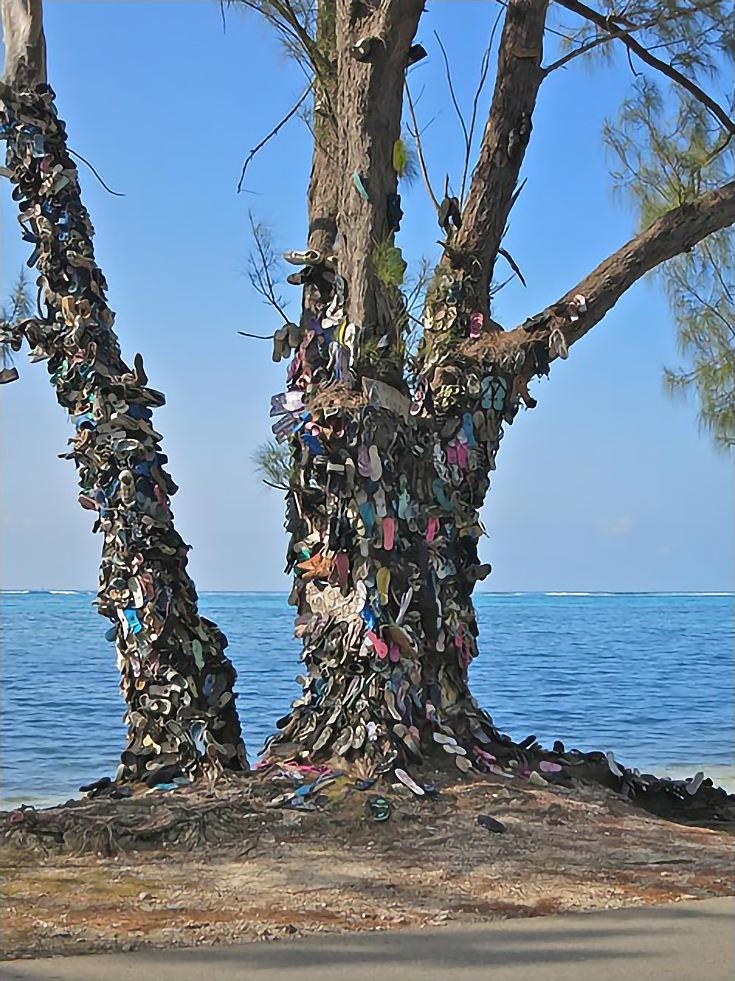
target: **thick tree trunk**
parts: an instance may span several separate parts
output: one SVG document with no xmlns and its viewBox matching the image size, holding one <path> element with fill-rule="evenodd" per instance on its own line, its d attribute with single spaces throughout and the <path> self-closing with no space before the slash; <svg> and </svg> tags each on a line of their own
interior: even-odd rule
<svg viewBox="0 0 735 981">
<path fill-rule="evenodd" d="M 475 750 L 498 741 L 491 721 L 473 702 L 467 684 L 467 667 L 477 652 L 477 630 L 471 598 L 474 583 L 490 571 L 477 562 L 477 538 L 480 532 L 477 511 L 486 491 L 504 411 L 510 413 L 508 387 L 498 378 L 486 383 L 478 377 L 465 401 L 467 418 L 438 435 L 433 417 L 410 416 L 361 397 L 351 406 L 338 399 L 311 408 L 307 440 L 295 437 L 295 449 L 301 453 L 301 484 L 291 492 L 289 526 L 292 536 L 288 562 L 298 570 L 291 601 L 298 608 L 297 635 L 304 637 L 304 692 L 268 749 L 266 758 L 288 756 L 316 764 L 336 754 L 347 761 L 362 760 L 369 773 L 438 753 L 445 743 L 464 769 L 468 759 L 483 760 Z M 400 404 L 400 393 L 379 388 L 380 395 Z"/>
<path fill-rule="evenodd" d="M 404 72 L 422 6 L 388 2 L 376 8 L 336 0 L 337 117 L 334 129 L 340 152 L 325 155 L 317 142 L 310 195 L 310 246 L 335 205 L 328 188 L 338 188 L 336 251 L 341 279 L 308 302 L 314 337 L 307 335 L 289 370 L 289 397 L 304 403 L 276 426 L 283 437 L 290 429 L 295 477 L 288 497 L 289 567 L 297 572 L 291 602 L 298 608 L 297 633 L 304 640 L 304 691 L 266 748 L 265 759 L 289 757 L 314 764 L 336 757 L 362 767 L 366 775 L 447 751 L 463 771 L 490 762 L 484 753 L 503 743 L 489 718 L 473 701 L 467 682 L 468 663 L 477 653 L 477 626 L 471 597 L 475 582 L 490 573 L 477 560 L 478 518 L 505 420 L 516 413 L 515 358 L 492 370 L 462 374 L 475 363 L 460 354 L 457 333 L 449 356 L 435 350 L 426 362 L 422 391 L 430 389 L 423 404 L 405 398 L 403 354 L 399 342 L 403 309 L 398 291 L 387 288 L 375 274 L 373 251 L 377 243 L 394 244 L 387 218 L 388 196 L 397 191 L 391 151 L 399 136 Z M 429 326 L 443 331 L 451 273 L 442 270 L 427 309 Z M 507 208 L 525 144 L 514 157 Z M 373 38 L 367 57 L 354 47 L 364 38 Z M 348 321 L 353 335 L 341 343 Z M 518 41 L 510 29 L 508 45 Z"/>
<path fill-rule="evenodd" d="M 26 338 L 34 361 L 46 360 L 59 403 L 69 412 L 77 432 L 68 456 L 79 470 L 81 506 L 98 513 L 94 529 L 105 534 L 97 604 L 99 612 L 113 622 L 109 638 L 115 640 L 123 694 L 127 704 L 128 740 L 117 778 L 152 780 L 163 765 L 194 775 L 205 769 L 247 769 L 247 762 L 232 690 L 237 674 L 223 652 L 228 642 L 216 625 L 198 614 L 197 595 L 186 570 L 188 548 L 174 528 L 169 499 L 178 489 L 163 467 L 167 459 L 158 446 L 162 437 L 153 429 L 151 408 L 164 404 L 163 395 L 149 388 L 139 355 L 132 372 L 122 360 L 105 294 L 106 282 L 94 259 L 91 222 L 81 201 L 77 170 L 67 151 L 64 125 L 57 117 L 52 90 L 44 83 L 45 69 L 33 56 L 44 48 L 39 5 L 3 1 L 4 27 L 22 26 L 21 38 L 6 34 L 7 51 L 16 53 L 6 69 L 0 120 L 25 239 L 32 243 L 33 253 L 27 264 L 37 266 L 46 315 L 24 321 L 11 338 L 16 350 Z"/>
</svg>

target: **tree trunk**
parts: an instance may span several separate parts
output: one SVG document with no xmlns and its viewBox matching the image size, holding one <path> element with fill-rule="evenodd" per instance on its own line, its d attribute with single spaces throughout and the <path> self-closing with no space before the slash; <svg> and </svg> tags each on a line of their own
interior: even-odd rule
<svg viewBox="0 0 735 981">
<path fill-rule="evenodd" d="M 339 277 L 305 302 L 311 326 L 289 370 L 288 396 L 304 403 L 273 427 L 283 437 L 290 431 L 294 475 L 288 497 L 289 568 L 296 571 L 290 602 L 297 607 L 296 633 L 304 642 L 303 693 L 266 747 L 265 760 L 291 757 L 316 764 L 337 757 L 371 774 L 447 751 L 463 771 L 490 762 L 483 752 L 503 745 L 490 719 L 473 701 L 467 682 L 468 663 L 477 654 L 477 626 L 471 597 L 475 582 L 489 574 L 477 558 L 478 518 L 505 420 L 513 417 L 519 396 L 512 379 L 516 359 L 485 373 L 462 377 L 461 356 L 454 350 L 447 364 L 435 353 L 428 364 L 422 391 L 431 388 L 423 404 L 408 400 L 401 343 L 402 297 L 377 277 L 372 254 L 377 243 L 394 244 L 386 206 L 398 183 L 391 152 L 399 136 L 405 67 L 423 5 L 388 2 L 377 8 L 336 0 L 333 39 L 338 78 L 332 134 L 339 146 L 327 155 L 317 140 L 309 199 L 310 246 L 318 247 L 316 235 L 336 216 Z M 443 294 L 435 288 L 427 312 L 429 324 L 442 319 Z M 365 38 L 373 38 L 367 59 L 354 46 Z"/>
<path fill-rule="evenodd" d="M 127 705 L 128 740 L 117 779 L 153 779 L 163 765 L 193 776 L 205 769 L 248 769 L 233 690 L 236 672 L 223 652 L 228 642 L 216 625 L 198 614 L 196 590 L 186 571 L 188 547 L 175 530 L 169 500 L 178 488 L 163 468 L 168 459 L 159 449 L 161 437 L 152 427 L 152 408 L 164 404 L 164 396 L 149 388 L 139 354 L 132 372 L 123 361 L 105 295 L 107 284 L 94 259 L 91 222 L 81 201 L 77 170 L 66 148 L 66 134 L 53 102 L 54 92 L 45 84 L 45 65 L 33 59 L 44 50 L 39 3 L 2 0 L 8 53 L 0 119 L 25 238 L 35 249 L 27 264 L 39 267 L 39 315 L 41 293 L 47 313 L 23 322 L 12 337 L 15 350 L 27 339 L 33 361 L 46 360 L 59 403 L 68 411 L 76 429 L 69 454 L 79 472 L 81 506 L 97 513 L 94 529 L 104 534 L 97 608 L 114 623 L 108 637 L 115 640 L 123 694 Z M 17 26 L 21 35 L 6 32 Z"/>
</svg>

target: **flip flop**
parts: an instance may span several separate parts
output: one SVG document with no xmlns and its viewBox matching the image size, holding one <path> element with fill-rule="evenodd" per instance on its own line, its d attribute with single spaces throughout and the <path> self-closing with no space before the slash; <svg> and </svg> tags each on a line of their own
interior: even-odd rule
<svg viewBox="0 0 735 981">
<path fill-rule="evenodd" d="M 383 548 L 386 550 L 393 550 L 394 541 L 395 523 L 393 517 L 385 517 L 383 520 Z"/>
<path fill-rule="evenodd" d="M 376 481 L 380 480 L 382 473 L 382 466 L 379 455 L 377 446 L 373 443 L 369 448 L 368 454 L 370 463 L 370 472 L 369 476 Z"/>
<path fill-rule="evenodd" d="M 358 448 L 357 463 L 358 472 L 363 476 L 366 477 L 371 477 L 371 462 L 368 447 L 363 445 Z"/>
<path fill-rule="evenodd" d="M 685 789 L 689 795 L 693 796 L 697 793 L 705 778 L 704 772 L 700 771 L 685 783 Z"/>
<path fill-rule="evenodd" d="M 476 822 L 482 827 L 494 833 L 502 833 L 506 831 L 506 826 L 497 820 L 488 815 L 479 815 Z"/>
<path fill-rule="evenodd" d="M 381 822 L 389 819 L 392 813 L 392 805 L 385 797 L 377 796 L 368 799 L 368 804 L 373 820 L 377 822 Z"/>
<path fill-rule="evenodd" d="M 355 169 L 353 173 L 353 181 L 358 192 L 365 201 L 369 201 L 369 196 L 361 177 L 357 169 Z"/>
<path fill-rule="evenodd" d="M 371 644 L 379 658 L 383 659 L 388 656 L 388 646 L 372 629 L 367 631 L 366 632 L 365 637 Z"/>
<path fill-rule="evenodd" d="M 313 266 L 320 265 L 324 260 L 324 256 L 318 250 L 312 249 L 304 250 L 290 250 L 283 253 L 283 258 L 288 262 L 295 265 L 308 265 Z"/>
<path fill-rule="evenodd" d="M 360 506 L 359 511 L 365 526 L 365 529 L 367 536 L 371 536 L 375 523 L 375 509 L 373 504 L 371 501 L 367 501 Z"/>
<path fill-rule="evenodd" d="M 376 582 L 381 604 L 384 607 L 388 605 L 389 599 L 389 595 L 388 591 L 390 586 L 391 572 L 387 567 L 383 566 L 377 571 Z"/>
<path fill-rule="evenodd" d="M 439 479 L 435 479 L 432 484 L 432 488 L 437 499 L 437 500 L 444 510 L 448 511 L 452 511 L 452 505 L 446 495 L 442 481 Z"/>
<path fill-rule="evenodd" d="M 425 792 L 424 788 L 414 781 L 412 777 L 404 770 L 400 768 L 395 768 L 394 773 L 397 779 L 417 796 L 424 796 Z"/>
<path fill-rule="evenodd" d="M 549 773 L 554 773 L 562 771 L 562 767 L 560 764 L 544 760 L 539 763 L 539 768 L 542 772 Z"/>
</svg>

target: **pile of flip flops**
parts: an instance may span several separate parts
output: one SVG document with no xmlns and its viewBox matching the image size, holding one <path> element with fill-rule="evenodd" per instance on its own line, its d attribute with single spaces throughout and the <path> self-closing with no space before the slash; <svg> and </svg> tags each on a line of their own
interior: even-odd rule
<svg viewBox="0 0 735 981">
<path fill-rule="evenodd" d="M 213 622 L 199 616 L 195 587 L 186 572 L 188 548 L 175 529 L 169 500 L 178 488 L 164 468 L 168 458 L 160 451 L 161 436 L 152 425 L 152 409 L 164 405 L 164 396 L 150 387 L 139 354 L 131 371 L 123 362 L 106 298 L 107 283 L 93 256 L 93 227 L 81 202 L 77 171 L 67 149 L 64 125 L 57 116 L 51 88 L 43 86 L 17 93 L 4 89 L 0 118 L 0 139 L 7 141 L 6 174 L 14 185 L 13 199 L 19 203 L 21 228 L 32 252 L 27 265 L 38 267 L 38 315 L 21 323 L 4 339 L 17 351 L 26 339 L 32 362 L 46 361 L 52 384 L 76 431 L 65 457 L 75 462 L 81 488 L 79 503 L 95 516 L 94 530 L 104 535 L 97 608 L 113 622 L 106 638 L 116 643 L 122 690 L 127 704 L 128 743 L 116 778 L 146 780 L 164 767 L 178 766 L 192 775 L 203 767 L 239 769 L 248 768 L 232 689 L 237 675 L 223 652 L 228 642 Z"/>
</svg>

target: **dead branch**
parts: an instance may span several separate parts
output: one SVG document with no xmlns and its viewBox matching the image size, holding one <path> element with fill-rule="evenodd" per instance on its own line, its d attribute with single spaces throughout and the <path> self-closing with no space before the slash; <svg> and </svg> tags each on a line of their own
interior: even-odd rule
<svg viewBox="0 0 735 981">
<path fill-rule="evenodd" d="M 469 153 L 470 143 L 470 139 L 467 127 L 455 93 L 448 56 L 444 46 L 438 33 L 434 30 L 434 34 L 440 47 L 443 57 L 450 96 L 454 108 L 458 117 L 463 133 L 465 142 L 466 152 Z"/>
<path fill-rule="evenodd" d="M 440 207 L 439 203 L 432 189 L 429 179 L 422 147 L 418 125 L 407 79 L 404 84 L 411 118 L 413 125 L 413 131 L 411 134 L 416 141 L 418 157 L 423 179 L 428 193 L 435 208 L 438 214 Z"/>
<path fill-rule="evenodd" d="M 273 272 L 277 267 L 278 259 L 272 247 L 270 235 L 264 227 L 254 219 L 252 212 L 247 212 L 255 245 L 257 251 L 257 255 L 250 254 L 248 258 L 248 276 L 253 287 L 270 305 L 274 307 L 287 324 L 289 320 L 282 307 L 283 299 L 275 293 L 275 283 Z"/>
<path fill-rule="evenodd" d="M 464 204 L 466 184 L 469 168 L 472 142 L 474 134 L 480 97 L 484 88 L 489 70 L 491 52 L 495 34 L 503 13 L 502 6 L 496 18 L 491 32 L 489 41 L 481 63 L 480 76 L 473 100 L 473 105 L 469 132 L 469 136 L 463 168 L 460 195 L 460 209 Z"/>
<path fill-rule="evenodd" d="M 247 168 L 254 157 L 270 140 L 277 135 L 280 130 L 296 113 L 299 109 L 312 89 L 312 85 L 309 85 L 304 92 L 295 105 L 289 112 L 266 137 L 257 144 L 249 153 L 243 166 L 236 192 L 240 192 Z"/>
</svg>

